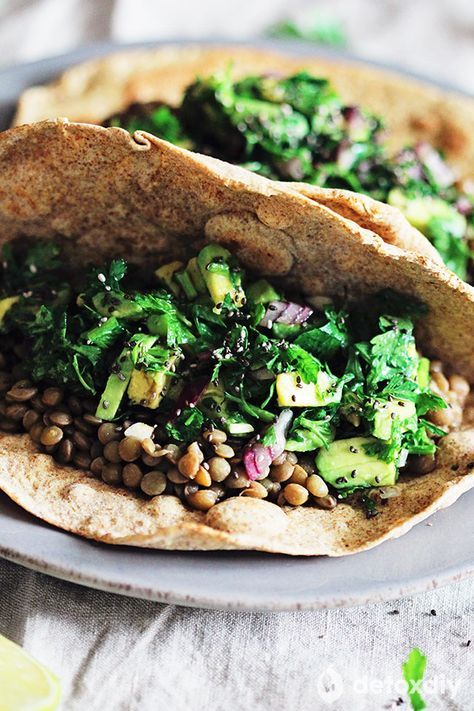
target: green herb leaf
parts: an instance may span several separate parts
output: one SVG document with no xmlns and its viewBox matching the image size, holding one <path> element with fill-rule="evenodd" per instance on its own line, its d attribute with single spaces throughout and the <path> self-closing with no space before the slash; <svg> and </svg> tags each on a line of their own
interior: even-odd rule
<svg viewBox="0 0 474 711">
<path fill-rule="evenodd" d="M 197 408 L 185 408 L 179 416 L 173 422 L 169 422 L 165 425 L 168 436 L 174 441 L 187 444 L 194 441 L 199 438 L 205 421 L 205 415 Z"/>
<path fill-rule="evenodd" d="M 321 360 L 329 360 L 334 357 L 337 352 L 348 347 L 349 341 L 349 335 L 346 320 L 348 315 L 345 311 L 338 312 L 332 308 L 328 309 L 324 312 L 328 320 L 326 324 L 320 327 L 307 329 L 295 339 L 294 343 L 307 351 L 314 356 Z"/>
<path fill-rule="evenodd" d="M 402 665 L 403 676 L 407 685 L 408 694 L 413 711 L 421 711 L 427 707 L 421 695 L 421 685 L 426 669 L 427 657 L 417 648 L 413 648 L 410 653 L 406 661 Z"/>
</svg>

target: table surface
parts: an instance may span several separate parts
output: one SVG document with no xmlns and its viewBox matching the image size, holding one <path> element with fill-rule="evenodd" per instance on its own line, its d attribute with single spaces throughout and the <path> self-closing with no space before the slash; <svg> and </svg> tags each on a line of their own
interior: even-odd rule
<svg viewBox="0 0 474 711">
<path fill-rule="evenodd" d="M 407 707 L 400 666 L 413 646 L 419 646 L 428 656 L 425 691 L 430 710 L 474 710 L 471 689 L 474 641 L 474 579 L 412 598 L 351 609 L 284 613 L 216 612 L 141 601 L 82 588 L 0 561 L 0 632 L 23 645 L 62 678 L 64 710 L 121 711 L 224 709 L 312 710 L 322 708 L 357 711 L 396 708 L 399 695 Z M 197 5 L 190 0 L 166 7 L 143 0 L 102 0 L 100 5 L 88 0 L 43 0 L 15 2 L 0 1 L 0 44 L 4 63 L 60 53 L 86 41 L 114 38 L 122 41 L 217 36 L 247 37 L 285 13 L 286 0 L 223 2 L 205 0 Z M 404 64 L 406 68 L 435 76 L 472 91 L 474 87 L 472 64 L 473 11 L 471 2 L 415 0 L 411 3 L 364 0 L 322 0 L 316 7 L 344 14 L 354 49 L 370 58 Z M 308 0 L 294 0 L 292 6 L 298 14 L 315 5 Z"/>
</svg>

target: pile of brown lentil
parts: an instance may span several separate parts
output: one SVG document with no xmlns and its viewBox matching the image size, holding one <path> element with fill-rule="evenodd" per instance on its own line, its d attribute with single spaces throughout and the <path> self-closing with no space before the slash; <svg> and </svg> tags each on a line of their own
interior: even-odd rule
<svg viewBox="0 0 474 711">
<path fill-rule="evenodd" d="M 226 433 L 218 429 L 209 429 L 203 432 L 201 441 L 196 441 L 185 447 L 172 443 L 159 444 L 147 434 L 151 428 L 144 423 L 146 437 L 126 436 L 125 431 L 135 423 L 128 419 L 119 423 L 102 421 L 94 415 L 97 405 L 96 400 L 68 395 L 58 386 L 41 389 L 26 379 L 15 381 L 6 371 L 0 371 L 0 430 L 13 433 L 26 431 L 40 450 L 52 455 L 59 464 L 74 466 L 88 471 L 108 484 L 126 487 L 151 497 L 163 494 L 176 495 L 194 509 L 206 511 L 225 498 L 238 495 L 270 500 L 280 505 L 300 506 L 309 502 L 326 509 L 333 509 L 338 501 L 329 492 L 327 485 L 317 473 L 309 458 L 299 458 L 293 452 L 285 452 L 273 462 L 268 476 L 256 481 L 249 481 L 242 463 L 241 442 L 229 441 Z"/>
</svg>

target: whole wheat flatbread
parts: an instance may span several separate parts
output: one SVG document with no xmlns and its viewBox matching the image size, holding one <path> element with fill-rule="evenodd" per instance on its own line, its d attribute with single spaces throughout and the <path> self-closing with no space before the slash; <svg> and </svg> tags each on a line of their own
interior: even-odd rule
<svg viewBox="0 0 474 711">
<path fill-rule="evenodd" d="M 422 347 L 474 381 L 474 289 L 428 258 L 406 253 L 313 200 L 242 169 L 177 148 L 144 133 L 132 137 L 124 131 L 57 121 L 9 130 L 0 136 L 0 244 L 21 236 L 57 239 L 74 266 L 120 255 L 140 265 L 154 266 L 159 260 L 190 256 L 207 240 L 220 242 L 235 252 L 246 267 L 279 280 L 285 285 L 296 285 L 305 293 L 365 295 L 386 287 L 398 288 L 423 300 L 430 310 L 420 327 L 419 337 Z M 375 519 L 367 520 L 361 510 L 340 503 L 333 512 L 309 507 L 283 510 L 268 502 L 239 497 L 222 502 L 206 513 L 188 510 L 176 497 L 157 497 L 146 501 L 132 492 L 115 489 L 75 469 L 58 467 L 49 456 L 37 453 L 26 435 L 0 435 L 0 488 L 29 512 L 59 527 L 100 541 L 148 547 L 183 549 L 252 549 L 303 555 L 342 555 L 362 550 L 403 532 L 436 510 L 451 503 L 474 484 L 474 429 L 470 426 L 443 439 L 436 469 L 430 475 L 401 479 L 401 496 L 391 501 Z"/>
</svg>

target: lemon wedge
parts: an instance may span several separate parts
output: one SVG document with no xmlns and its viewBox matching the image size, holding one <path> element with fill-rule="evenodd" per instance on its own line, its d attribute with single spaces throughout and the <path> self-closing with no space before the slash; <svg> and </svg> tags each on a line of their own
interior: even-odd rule
<svg viewBox="0 0 474 711">
<path fill-rule="evenodd" d="M 57 678 L 48 670 L 29 655 L 19 646 L 0 635 L 0 711 L 54 711 L 58 708 L 60 700 L 60 686 Z"/>
</svg>

